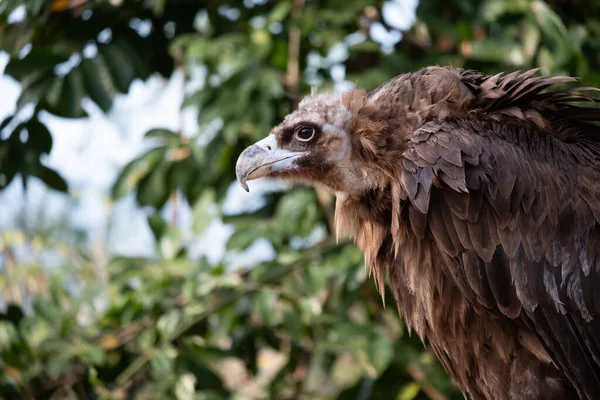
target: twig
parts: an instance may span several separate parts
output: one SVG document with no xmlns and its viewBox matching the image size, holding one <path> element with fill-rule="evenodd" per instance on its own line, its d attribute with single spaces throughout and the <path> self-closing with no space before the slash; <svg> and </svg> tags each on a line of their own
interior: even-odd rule
<svg viewBox="0 0 600 400">
<path fill-rule="evenodd" d="M 319 202 L 324 211 L 327 221 L 328 236 L 331 236 L 335 231 L 335 225 L 334 218 L 335 213 L 334 209 L 335 205 L 329 192 L 325 189 L 319 186 L 314 188 Z"/>
<path fill-rule="evenodd" d="M 124 328 L 120 330 L 115 330 L 104 332 L 93 339 L 92 338 L 92 342 L 103 347 L 101 342 L 107 337 L 113 337 L 115 341 L 111 346 L 111 348 L 116 348 L 124 344 L 135 337 L 140 332 L 152 326 L 155 322 L 151 317 L 147 316 L 132 323 Z"/>
<path fill-rule="evenodd" d="M 296 103 L 298 99 L 297 95 L 298 91 L 300 67 L 299 62 L 300 55 L 301 33 L 298 23 L 299 20 L 302 15 L 304 4 L 304 0 L 294 0 L 294 6 L 291 13 L 292 20 L 289 28 L 288 45 L 288 57 L 287 70 L 285 78 L 285 82 L 288 89 L 294 97 Z"/>
<path fill-rule="evenodd" d="M 38 387 L 34 388 L 30 395 L 32 399 L 34 399 L 41 395 L 59 388 L 70 387 L 79 381 L 82 377 L 83 372 L 79 366 L 75 366 L 69 375 L 64 375 L 60 377 L 56 380 L 51 381 L 47 386 Z M 58 390 L 53 392 L 51 396 L 55 396 Z"/>
<path fill-rule="evenodd" d="M 178 204 L 177 199 L 178 201 L 178 196 L 177 189 L 170 194 L 169 203 L 170 201 L 172 209 L 171 222 L 171 226 L 176 227 L 177 227 L 178 223 Z"/>
<path fill-rule="evenodd" d="M 154 353 L 152 350 L 143 354 L 137 358 L 132 361 L 129 365 L 116 379 L 117 385 L 121 386 L 124 384 L 153 357 Z"/>
<path fill-rule="evenodd" d="M 424 393 L 432 400 L 447 400 L 447 397 L 438 391 L 425 380 L 425 374 L 418 365 L 414 364 L 410 364 L 407 368 L 407 372 L 411 375 L 412 379 L 420 385 Z"/>
</svg>

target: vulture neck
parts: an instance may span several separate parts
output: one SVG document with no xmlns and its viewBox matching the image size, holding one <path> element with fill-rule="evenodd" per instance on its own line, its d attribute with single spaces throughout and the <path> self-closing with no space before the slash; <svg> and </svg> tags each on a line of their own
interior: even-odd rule
<svg viewBox="0 0 600 400">
<path fill-rule="evenodd" d="M 364 254 L 365 260 L 385 303 L 384 281 L 387 274 L 390 278 L 396 302 L 409 328 L 413 328 L 422 339 L 432 335 L 435 326 L 447 321 L 440 320 L 439 313 L 440 289 L 455 291 L 454 295 L 460 298 L 458 289 L 432 260 L 440 256 L 427 236 L 416 235 L 410 227 L 408 202 L 405 191 L 401 188 L 402 170 L 399 161 L 406 150 L 412 133 L 431 120 L 464 115 L 465 105 L 473 99 L 470 91 L 463 92 L 462 85 L 452 89 L 462 96 L 462 101 L 447 103 L 448 92 L 431 94 L 432 88 L 439 89 L 439 82 L 427 82 L 400 76 L 394 90 L 381 89 L 369 94 L 360 90 L 355 90 L 346 95 L 342 100 L 353 115 L 353 145 L 356 163 L 364 173 L 371 177 L 371 187 L 358 193 L 337 193 L 335 224 L 337 237 L 350 233 Z M 447 312 L 466 312 L 465 305 L 460 305 Z M 457 322 L 463 320 L 464 314 L 453 319 Z M 460 329 L 459 325 L 449 328 L 446 324 L 447 329 Z"/>
<path fill-rule="evenodd" d="M 372 97 L 364 90 L 356 89 L 344 95 L 342 101 L 352 114 L 352 131 L 353 163 L 368 180 L 364 181 L 368 187 L 357 185 L 344 185 L 354 190 L 336 191 L 335 229 L 337 237 L 347 234 L 353 235 L 356 243 L 363 252 L 366 264 L 374 275 L 376 284 L 384 300 L 384 281 L 389 262 L 385 253 L 386 246 L 392 249 L 391 253 L 396 257 L 406 236 L 405 225 L 401 223 L 402 208 L 406 200 L 400 187 L 400 172 L 398 163 L 407 147 L 407 142 L 412 132 L 424 122 L 419 109 L 415 109 L 405 103 L 405 96 L 389 96 L 385 95 Z M 414 90 L 405 93 L 414 96 Z"/>
<path fill-rule="evenodd" d="M 384 301 L 384 282 L 387 266 L 378 254 L 384 248 L 384 242 L 392 239 L 390 228 L 390 221 L 392 217 L 392 197 L 390 188 L 375 188 L 358 195 L 337 192 L 336 196 L 335 219 L 335 231 L 338 238 L 348 234 L 353 235 L 355 242 L 364 253 L 365 263 L 370 268 L 370 272 L 374 274 L 376 285 L 381 294 Z"/>
</svg>

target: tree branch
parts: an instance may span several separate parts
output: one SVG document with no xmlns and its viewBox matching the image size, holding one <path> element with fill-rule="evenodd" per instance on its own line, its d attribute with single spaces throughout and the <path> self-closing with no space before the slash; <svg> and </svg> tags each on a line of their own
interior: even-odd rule
<svg viewBox="0 0 600 400">
<path fill-rule="evenodd" d="M 420 385 L 424 393 L 432 400 L 447 400 L 447 397 L 438 391 L 424 379 L 426 378 L 425 374 L 417 364 L 410 364 L 407 368 L 407 372 L 411 375 L 412 379 Z"/>
<path fill-rule="evenodd" d="M 294 96 L 295 107 L 298 100 L 298 92 L 300 68 L 300 64 L 299 60 L 300 56 L 301 32 L 298 23 L 299 20 L 302 15 L 304 4 L 304 0 L 294 0 L 294 5 L 291 13 L 292 21 L 289 29 L 288 44 L 288 57 L 287 70 L 285 78 L 285 83 L 289 92 Z"/>
</svg>

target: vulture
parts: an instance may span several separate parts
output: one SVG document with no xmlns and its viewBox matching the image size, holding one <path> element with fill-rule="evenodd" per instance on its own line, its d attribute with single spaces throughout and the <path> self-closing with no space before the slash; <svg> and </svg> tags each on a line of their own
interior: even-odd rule
<svg viewBox="0 0 600 400">
<path fill-rule="evenodd" d="M 429 347 L 466 397 L 474 399 L 600 399 L 600 125 L 600 101 L 588 95 L 598 89 L 568 86 L 576 78 L 540 76 L 536 70 L 490 75 L 467 69 L 437 66 L 397 76 L 373 90 L 353 89 L 343 92 L 311 93 L 265 138 L 243 150 L 236 163 L 237 180 L 248 191 L 247 181 L 267 176 L 325 188 L 335 195 L 335 234 L 353 236 L 380 291 L 387 277 L 399 312 L 408 327 Z"/>
</svg>

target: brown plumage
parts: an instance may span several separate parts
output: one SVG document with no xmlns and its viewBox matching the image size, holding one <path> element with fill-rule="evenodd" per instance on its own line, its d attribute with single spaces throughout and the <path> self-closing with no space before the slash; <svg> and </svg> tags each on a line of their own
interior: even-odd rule
<svg viewBox="0 0 600 400">
<path fill-rule="evenodd" d="M 409 327 L 425 340 L 460 388 L 474 399 L 600 399 L 600 127 L 600 109 L 595 100 L 584 95 L 585 90 L 562 87 L 574 78 L 535 76 L 535 71 L 490 76 L 470 70 L 433 67 L 398 76 L 369 93 L 357 89 L 342 94 L 328 93 L 309 96 L 267 138 L 246 149 L 237 162 L 238 179 L 247 188 L 246 181 L 267 175 L 325 187 L 336 193 L 336 232 L 353 235 L 380 289 L 387 274 L 399 311 Z"/>
</svg>

